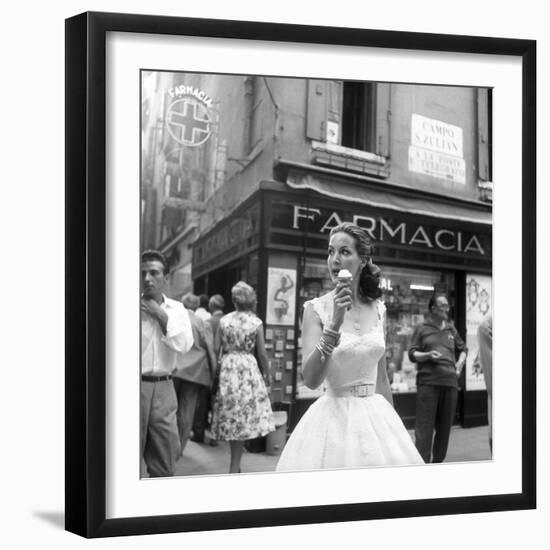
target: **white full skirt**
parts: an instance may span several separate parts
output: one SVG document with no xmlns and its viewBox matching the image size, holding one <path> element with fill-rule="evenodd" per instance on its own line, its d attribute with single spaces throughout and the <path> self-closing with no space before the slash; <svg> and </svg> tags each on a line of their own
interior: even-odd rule
<svg viewBox="0 0 550 550">
<path fill-rule="evenodd" d="M 422 464 L 423 462 L 400 418 L 393 408 L 383 396 L 376 394 L 370 397 L 360 398 L 350 396 L 344 397 L 322 396 L 310 406 L 297 425 L 282 452 L 276 471 L 284 471 L 353 468 L 372 466 Z"/>
</svg>

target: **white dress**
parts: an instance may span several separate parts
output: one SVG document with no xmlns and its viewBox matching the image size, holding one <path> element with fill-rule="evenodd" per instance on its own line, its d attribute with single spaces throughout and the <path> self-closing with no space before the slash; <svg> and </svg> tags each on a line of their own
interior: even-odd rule
<svg viewBox="0 0 550 550">
<path fill-rule="evenodd" d="M 282 471 L 351 468 L 371 466 L 422 464 L 422 460 L 400 418 L 394 409 L 382 395 L 373 392 L 376 383 L 378 362 L 385 351 L 383 320 L 385 305 L 377 299 L 374 303 L 373 319 L 365 333 L 360 334 L 342 330 L 340 343 L 329 360 L 326 381 L 327 391 L 310 406 L 295 428 L 282 453 L 276 469 Z M 311 304 L 324 326 L 332 316 L 333 292 L 305 303 L 304 308 Z M 359 397 L 350 393 L 365 388 L 365 384 L 370 385 L 368 397 Z"/>
</svg>

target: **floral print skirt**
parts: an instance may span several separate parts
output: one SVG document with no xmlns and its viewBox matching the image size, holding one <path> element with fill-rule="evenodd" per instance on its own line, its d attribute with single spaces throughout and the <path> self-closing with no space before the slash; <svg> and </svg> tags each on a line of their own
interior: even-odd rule
<svg viewBox="0 0 550 550">
<path fill-rule="evenodd" d="M 251 353 L 231 352 L 222 357 L 220 371 L 218 389 L 214 398 L 211 427 L 212 436 L 219 440 L 247 440 L 256 438 L 267 434 L 275 429 L 269 396 L 255 358 Z"/>
</svg>

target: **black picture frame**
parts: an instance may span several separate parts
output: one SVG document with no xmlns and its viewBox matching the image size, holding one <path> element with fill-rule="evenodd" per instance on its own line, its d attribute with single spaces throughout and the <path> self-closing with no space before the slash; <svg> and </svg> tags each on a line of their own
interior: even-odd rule
<svg viewBox="0 0 550 550">
<path fill-rule="evenodd" d="M 66 529 L 84 537 L 99 537 L 330 522 L 528 509 L 536 508 L 536 302 L 533 298 L 536 276 L 536 41 L 526 40 L 295 25 L 107 13 L 84 13 L 66 20 L 66 427 Z M 522 61 L 522 183 L 523 245 L 522 254 L 523 296 L 521 393 L 522 405 L 522 488 L 518 493 L 454 498 L 264 509 L 178 515 L 106 519 L 105 459 L 106 455 L 106 307 L 104 298 L 106 291 L 105 259 L 106 255 L 106 35 L 108 31 L 305 43 L 515 56 Z"/>
</svg>

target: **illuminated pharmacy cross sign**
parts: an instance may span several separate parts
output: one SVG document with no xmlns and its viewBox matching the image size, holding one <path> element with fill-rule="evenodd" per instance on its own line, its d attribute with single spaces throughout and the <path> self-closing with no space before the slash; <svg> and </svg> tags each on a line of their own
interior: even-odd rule
<svg viewBox="0 0 550 550">
<path fill-rule="evenodd" d="M 201 145 L 207 140 L 211 133 L 210 126 L 210 121 L 206 107 L 195 100 L 188 98 L 178 100 L 170 105 L 166 117 L 168 130 L 171 136 L 178 142 L 188 146 L 197 146 Z M 182 110 L 178 109 L 182 106 Z"/>
</svg>

